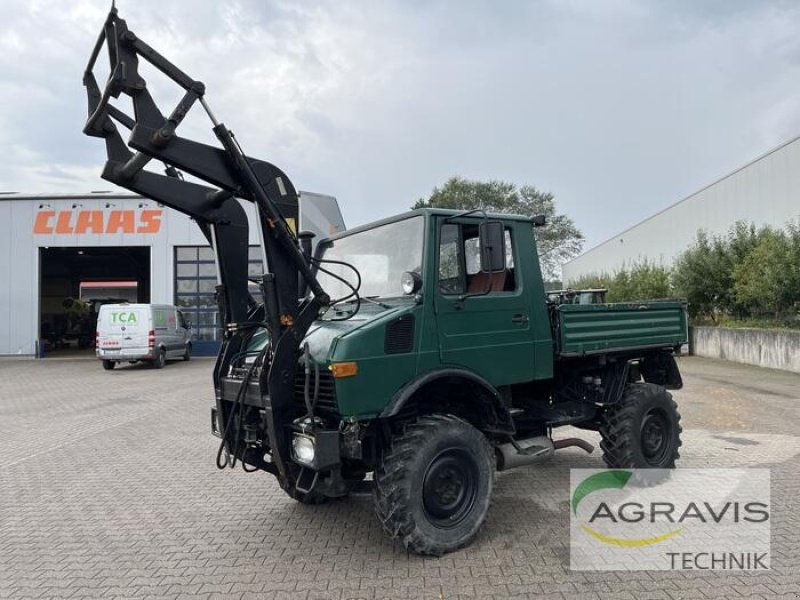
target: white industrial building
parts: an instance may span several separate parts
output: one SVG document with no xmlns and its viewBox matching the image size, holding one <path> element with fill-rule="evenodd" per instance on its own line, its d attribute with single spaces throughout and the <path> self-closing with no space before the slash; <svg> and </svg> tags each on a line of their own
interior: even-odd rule
<svg viewBox="0 0 800 600">
<path fill-rule="evenodd" d="M 0 193 L 0 277 L 4 283 L 0 288 L 0 355 L 46 356 L 48 348 L 70 346 L 79 341 L 64 299 L 100 300 L 110 297 L 144 302 L 179 305 L 193 324 L 195 353 L 214 353 L 219 343 L 219 320 L 213 295 L 216 282 L 216 270 L 213 254 L 199 228 L 188 216 L 134 194 L 101 192 L 78 195 L 25 195 L 17 193 Z M 336 198 L 300 191 L 300 229 L 312 231 L 322 238 L 345 228 Z M 242 202 L 250 223 L 250 271 L 253 276 L 263 272 L 254 205 Z"/>
<path fill-rule="evenodd" d="M 566 285 L 585 275 L 614 272 L 644 259 L 663 265 L 670 265 L 676 257 L 695 242 L 697 231 L 701 229 L 711 234 L 725 234 L 736 221 L 752 222 L 758 225 L 784 226 L 787 222 L 800 218 L 800 136 L 784 144 L 645 220 L 587 251 L 563 266 L 563 278 Z"/>
</svg>

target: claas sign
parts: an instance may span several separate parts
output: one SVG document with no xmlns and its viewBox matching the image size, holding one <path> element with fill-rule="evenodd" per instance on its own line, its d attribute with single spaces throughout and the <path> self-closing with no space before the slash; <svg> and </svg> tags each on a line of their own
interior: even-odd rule
<svg viewBox="0 0 800 600">
<path fill-rule="evenodd" d="M 39 211 L 36 216 L 33 229 L 33 234 L 113 234 L 117 233 L 134 234 L 155 234 L 159 232 L 161 224 L 162 209 L 146 209 L 138 212 L 134 210 L 113 210 L 106 212 L 99 210 L 57 210 L 49 209 Z"/>
</svg>

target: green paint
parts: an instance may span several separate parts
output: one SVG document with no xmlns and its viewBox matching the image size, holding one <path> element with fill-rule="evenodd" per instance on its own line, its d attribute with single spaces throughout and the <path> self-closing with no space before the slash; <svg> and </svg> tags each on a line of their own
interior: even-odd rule
<svg viewBox="0 0 800 600">
<path fill-rule="evenodd" d="M 336 380 L 336 397 L 343 417 L 366 419 L 381 413 L 401 388 L 428 372 L 446 367 L 457 367 L 477 374 L 496 387 L 553 378 L 555 365 L 561 353 L 581 354 L 590 351 L 606 351 L 633 346 L 661 347 L 686 343 L 685 305 L 679 301 L 608 305 L 564 305 L 557 310 L 559 338 L 554 341 L 531 219 L 509 215 L 491 216 L 502 222 L 510 234 L 514 256 L 513 268 L 514 290 L 460 299 L 458 294 L 444 294 L 439 287 L 440 234 L 446 221 L 476 228 L 483 219 L 478 215 L 453 219 L 459 212 L 436 209 L 423 209 L 414 213 L 425 218 L 424 246 L 421 272 L 423 284 L 418 297 L 384 298 L 391 310 L 364 302 L 355 317 L 344 321 L 329 321 L 335 316 L 332 311 L 313 325 L 306 338 L 312 357 L 322 370 L 334 362 L 357 361 L 358 375 Z M 414 347 L 410 353 L 387 354 L 384 348 L 387 324 L 404 315 L 414 315 Z M 258 336 L 250 342 L 254 348 L 266 343 L 266 336 Z M 527 322 L 517 323 L 519 314 L 527 317 Z M 383 224 L 408 217 L 383 220 Z M 353 230 L 353 236 L 369 228 Z M 448 262 L 446 273 L 454 271 Z M 445 253 L 444 259 L 455 260 Z"/>
</svg>

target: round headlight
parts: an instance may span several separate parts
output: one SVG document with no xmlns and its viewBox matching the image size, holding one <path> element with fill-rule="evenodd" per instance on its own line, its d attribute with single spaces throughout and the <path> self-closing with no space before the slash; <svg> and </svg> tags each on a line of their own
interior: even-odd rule
<svg viewBox="0 0 800 600">
<path fill-rule="evenodd" d="M 421 278 L 419 274 L 413 271 L 411 272 L 404 272 L 401 277 L 401 283 L 404 294 L 409 295 L 414 293 L 420 289 L 421 285 Z"/>
</svg>

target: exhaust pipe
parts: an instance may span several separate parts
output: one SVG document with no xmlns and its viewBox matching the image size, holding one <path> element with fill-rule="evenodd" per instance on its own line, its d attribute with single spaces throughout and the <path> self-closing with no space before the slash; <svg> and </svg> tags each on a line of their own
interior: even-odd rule
<svg viewBox="0 0 800 600">
<path fill-rule="evenodd" d="M 506 443 L 497 447 L 498 453 L 498 462 L 497 471 L 503 471 L 522 466 L 528 465 L 553 455 L 555 448 L 553 441 L 548 436 L 537 436 L 535 437 Z"/>
<path fill-rule="evenodd" d="M 556 450 L 564 448 L 573 446 L 578 447 L 590 454 L 594 451 L 594 446 L 590 443 L 582 439 L 576 438 L 566 438 L 554 442 L 554 447 Z"/>
<path fill-rule="evenodd" d="M 503 471 L 532 464 L 553 455 L 556 450 L 576 446 L 589 453 L 593 452 L 594 446 L 587 441 L 577 438 L 570 438 L 554 441 L 547 436 L 538 436 L 510 442 L 497 446 L 498 461 L 497 470 Z"/>
</svg>

